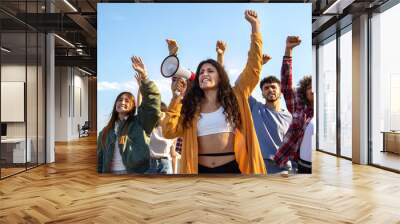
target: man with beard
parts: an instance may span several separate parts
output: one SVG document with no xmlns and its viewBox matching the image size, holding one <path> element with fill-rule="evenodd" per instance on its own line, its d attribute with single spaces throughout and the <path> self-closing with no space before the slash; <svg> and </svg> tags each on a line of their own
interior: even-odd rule
<svg viewBox="0 0 400 224">
<path fill-rule="evenodd" d="M 275 154 L 281 145 L 284 137 L 292 120 L 292 116 L 290 112 L 285 109 L 281 108 L 281 84 L 279 79 L 274 76 L 269 76 L 260 81 L 260 87 L 265 103 L 259 102 L 252 96 L 249 97 L 249 103 L 252 115 L 254 125 L 265 164 L 268 174 L 275 174 L 279 173 L 287 175 L 291 165 L 290 161 L 288 161 L 287 166 L 281 169 L 270 157 Z M 217 41 L 216 47 L 218 63 L 224 64 L 224 55 L 226 47 L 226 43 L 222 41 Z M 266 64 L 271 58 L 269 55 L 263 55 L 263 64 Z"/>
<path fill-rule="evenodd" d="M 279 168 L 270 158 L 270 156 L 275 154 L 282 143 L 283 137 L 287 131 L 292 119 L 290 112 L 285 109 L 281 108 L 281 103 L 280 99 L 281 95 L 281 85 L 279 80 L 274 76 L 269 76 L 260 81 L 260 86 L 265 103 L 258 102 L 254 97 L 250 96 L 249 99 L 250 108 L 252 112 L 252 116 L 254 124 L 266 167 L 269 175 L 286 171 L 287 168 Z M 290 167 L 290 162 L 288 162 L 288 167 Z"/>
</svg>

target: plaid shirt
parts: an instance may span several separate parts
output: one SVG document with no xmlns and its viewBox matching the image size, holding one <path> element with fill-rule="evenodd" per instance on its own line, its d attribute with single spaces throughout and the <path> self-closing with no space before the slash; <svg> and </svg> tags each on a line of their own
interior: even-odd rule
<svg viewBox="0 0 400 224">
<path fill-rule="evenodd" d="M 282 168 L 290 158 L 296 160 L 299 158 L 299 150 L 302 139 L 303 139 L 304 131 L 309 122 L 313 116 L 313 108 L 302 103 L 300 97 L 293 88 L 292 67 L 292 58 L 285 56 L 283 59 L 281 71 L 281 89 L 284 96 L 287 108 L 292 115 L 293 118 L 287 132 L 284 137 L 282 144 L 276 153 L 274 159 L 277 164 Z"/>
<path fill-rule="evenodd" d="M 183 139 L 184 138 L 181 137 L 177 138 L 176 142 L 175 149 L 177 153 L 181 154 L 182 150 L 183 143 Z"/>
</svg>

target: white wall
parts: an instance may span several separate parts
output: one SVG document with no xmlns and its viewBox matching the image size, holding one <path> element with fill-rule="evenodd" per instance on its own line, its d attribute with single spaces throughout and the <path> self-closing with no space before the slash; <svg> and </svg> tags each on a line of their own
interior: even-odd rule
<svg viewBox="0 0 400 224">
<path fill-rule="evenodd" d="M 316 47 L 314 44 L 312 47 L 312 62 L 313 66 L 312 71 L 312 89 L 314 93 L 314 118 L 316 122 L 316 115 L 317 117 L 316 110 L 317 107 L 316 102 L 316 94 L 317 96 L 316 89 L 316 67 L 317 63 L 316 58 Z M 312 149 L 315 150 L 316 150 L 316 123 L 315 121 L 314 128 L 314 135 L 312 139 Z"/>
<path fill-rule="evenodd" d="M 54 112 L 55 118 L 55 141 L 67 141 L 68 137 L 68 115 L 69 117 L 68 110 L 68 99 L 69 101 L 68 90 L 69 83 L 68 68 L 66 67 L 56 67 L 55 70 L 55 114 Z"/>
<path fill-rule="evenodd" d="M 27 118 L 26 121 L 20 122 L 6 122 L 7 126 L 7 138 L 25 138 L 25 134 L 29 140 L 32 158 L 31 162 L 36 162 L 37 158 L 39 163 L 44 163 L 44 153 L 45 148 L 44 135 L 45 134 L 44 127 L 45 123 L 43 110 L 44 110 L 44 88 L 42 68 L 40 67 L 22 64 L 3 64 L 1 67 L 2 81 L 16 82 L 24 82 L 26 85 L 26 107 L 24 102 L 18 102 L 23 104 L 21 111 L 24 115 L 26 111 Z M 2 112 L 13 113 L 11 108 L 1 107 Z M 3 98 L 8 96 L 2 96 Z"/>
<path fill-rule="evenodd" d="M 56 75 L 55 108 L 55 122 L 56 128 L 55 137 L 55 141 L 70 141 L 79 137 L 78 128 L 78 124 L 83 125 L 88 119 L 88 78 L 76 68 L 68 67 L 56 67 Z"/>
<path fill-rule="evenodd" d="M 77 128 L 78 124 L 83 125 L 85 121 L 88 121 L 88 77 L 86 76 L 84 77 L 80 75 L 76 75 L 76 72 L 79 72 L 78 74 L 82 74 L 77 70 L 75 68 L 74 73 L 75 73 L 74 78 L 74 104 L 75 105 L 73 109 L 74 110 L 72 122 L 72 130 L 71 134 L 74 136 L 78 136 L 79 135 L 78 130 Z"/>
<path fill-rule="evenodd" d="M 6 64 L 1 66 L 1 80 L 6 82 L 11 81 L 26 82 L 25 77 L 26 79 L 26 68 L 29 75 L 34 73 L 36 75 L 36 67 L 32 66 L 28 66 L 15 64 Z M 7 122 L 7 137 L 25 137 L 25 130 L 26 122 Z M 28 106 L 34 107 L 36 108 L 36 88 L 27 88 L 27 102 Z M 28 136 L 29 138 L 30 128 L 35 131 L 35 137 L 36 135 L 36 123 L 37 117 L 36 113 L 27 113 L 27 118 L 28 122 L 35 121 L 34 124 L 28 123 Z M 36 86 L 36 80 L 29 80 L 29 85 Z M 1 108 L 1 110 L 6 110 L 9 108 Z M 29 105 L 33 102 L 35 102 L 35 105 Z"/>
</svg>

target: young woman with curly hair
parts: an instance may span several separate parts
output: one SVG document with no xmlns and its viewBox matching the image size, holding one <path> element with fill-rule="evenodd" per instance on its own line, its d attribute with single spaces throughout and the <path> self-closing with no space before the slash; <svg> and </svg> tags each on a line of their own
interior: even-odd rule
<svg viewBox="0 0 400 224">
<path fill-rule="evenodd" d="M 231 87 L 227 73 L 221 65 L 214 60 L 210 59 L 201 62 L 198 67 L 193 85 L 182 99 L 178 93 L 185 93 L 186 82 L 180 78 L 172 84 L 172 90 L 173 96 L 164 120 L 162 124 L 163 128 L 163 135 L 167 138 L 183 137 L 183 146 L 180 167 L 180 174 L 215 173 L 233 173 L 256 174 L 265 174 L 266 171 L 255 131 L 251 117 L 251 113 L 248 102 L 248 98 L 252 91 L 257 85 L 262 66 L 262 40 L 260 32 L 260 24 L 256 12 L 246 9 L 245 18 L 252 26 L 251 44 L 247 64 L 236 85 Z"/>
</svg>

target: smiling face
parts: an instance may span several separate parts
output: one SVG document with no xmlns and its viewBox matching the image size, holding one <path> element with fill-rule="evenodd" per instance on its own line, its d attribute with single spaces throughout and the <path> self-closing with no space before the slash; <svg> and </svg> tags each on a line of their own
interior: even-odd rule
<svg viewBox="0 0 400 224">
<path fill-rule="evenodd" d="M 131 111 L 134 106 L 134 102 L 132 97 L 127 94 L 122 94 L 117 100 L 115 105 L 115 109 L 117 113 L 126 115 L 127 114 Z"/>
<path fill-rule="evenodd" d="M 274 82 L 270 83 L 265 83 L 262 88 L 262 93 L 264 100 L 265 98 L 267 102 L 272 103 L 280 99 L 281 93 L 280 85 L 277 83 Z"/>
<path fill-rule="evenodd" d="M 216 68 L 212 64 L 208 63 L 204 63 L 201 67 L 200 69 L 199 76 L 199 87 L 203 90 L 214 89 L 218 88 L 218 85 L 220 80 L 218 72 Z"/>
</svg>

